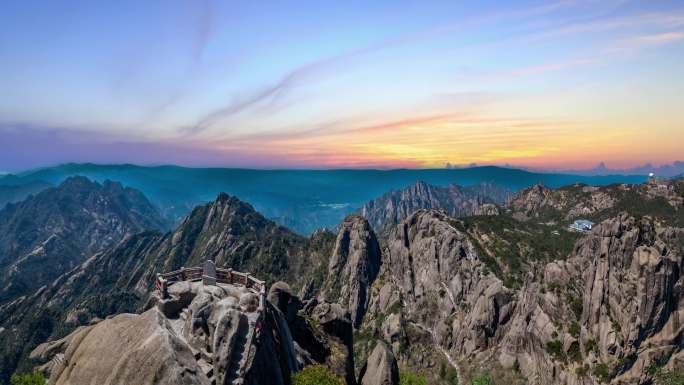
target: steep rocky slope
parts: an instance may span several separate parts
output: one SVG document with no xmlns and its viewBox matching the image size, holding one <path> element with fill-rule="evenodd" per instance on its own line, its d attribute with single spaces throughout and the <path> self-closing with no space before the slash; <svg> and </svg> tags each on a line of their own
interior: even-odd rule
<svg viewBox="0 0 684 385">
<path fill-rule="evenodd" d="M 55 385 L 84 383 L 137 385 L 172 384 L 235 384 L 254 385 L 267 384 L 282 385 L 291 383 L 291 374 L 310 364 L 327 364 L 340 371 L 350 385 L 356 384 L 353 372 L 349 370 L 354 365 L 350 353 L 344 357 L 349 363 L 336 368 L 335 361 L 340 358 L 331 349 L 344 333 L 351 337 L 351 322 L 338 312 L 330 312 L 326 304 L 307 304 L 310 308 L 304 317 L 300 312 L 303 305 L 282 282 L 276 283 L 266 299 L 240 285 L 223 284 L 213 285 L 186 281 L 172 284 L 169 289 L 169 298 L 163 299 L 155 293 L 151 296 L 147 310 L 140 314 L 121 314 L 89 326 L 81 327 L 63 339 L 43 344 L 33 351 L 31 356 L 35 361 L 46 362 L 40 368 L 49 374 L 49 383 Z M 342 343 L 342 350 L 351 351 L 351 345 Z"/>
<path fill-rule="evenodd" d="M 4 208 L 6 204 L 18 202 L 24 200 L 30 195 L 34 195 L 53 186 L 43 181 L 29 181 L 25 182 L 17 179 L 13 181 L 11 177 L 8 176 L 1 179 L 2 183 L 0 183 L 0 210 Z"/>
<path fill-rule="evenodd" d="M 464 187 L 456 185 L 451 185 L 443 187 L 429 185 L 419 180 L 414 184 L 403 189 L 391 191 L 365 204 L 360 210 L 360 214 L 368 220 L 376 230 L 380 231 L 388 225 L 396 224 L 406 218 L 415 211 L 419 209 L 443 209 L 452 216 L 457 217 L 475 215 L 483 215 L 498 214 L 497 204 L 503 204 L 510 195 L 508 191 L 491 183 L 481 183 L 476 185 Z"/>
<path fill-rule="evenodd" d="M 173 231 L 166 234 L 155 232 L 144 232 L 127 237 L 106 252 L 97 253 L 82 263 L 32 294 L 20 297 L 0 307 L 0 371 L 3 378 L 8 378 L 18 364 L 20 369 L 30 366 L 26 358 L 32 348 L 50 338 L 60 338 L 78 326 L 86 324 L 95 319 L 122 312 L 136 312 L 143 306 L 153 286 L 156 273 L 199 265 L 208 258 L 215 260 L 218 266 L 230 267 L 240 271 L 251 272 L 271 282 L 283 278 L 299 288 L 306 282 L 318 288 L 325 277 L 335 235 L 324 231 L 318 232 L 309 238 L 302 237 L 266 219 L 247 204 L 225 194 L 220 194 L 214 202 L 197 208 Z"/>
<path fill-rule="evenodd" d="M 72 269 L 92 254 L 114 245 L 126 236 L 148 229 L 159 229 L 165 226 L 157 211 L 141 193 L 117 183 L 108 181 L 101 185 L 82 177 L 72 177 L 57 187 L 48 189 L 21 202 L 7 205 L 0 213 L 0 304 L 27 293 L 49 282 L 61 274 Z"/>
<path fill-rule="evenodd" d="M 556 189 L 551 189 L 541 185 L 536 185 L 518 192 L 509 200 L 507 206 L 517 218 L 523 220 L 532 218 L 536 220 L 551 221 L 566 223 L 578 218 L 586 218 L 596 222 L 613 217 L 623 211 L 629 212 L 633 215 L 657 217 L 670 224 L 684 227 L 684 222 L 681 210 L 684 200 L 684 195 L 681 191 L 682 179 L 671 181 L 671 187 L 662 188 L 656 184 L 649 183 L 639 184 L 616 184 L 604 186 L 590 186 L 579 184 L 567 186 Z"/>
<path fill-rule="evenodd" d="M 499 384 L 649 384 L 656 368 L 684 366 L 682 314 L 684 239 L 681 181 L 670 190 L 647 185 L 619 185 L 603 187 L 571 186 L 554 191 L 538 186 L 520 193 L 497 215 L 456 218 L 439 209 L 418 210 L 377 237 L 368 221 L 356 215 L 345 218 L 336 235 L 322 230 L 305 239 L 263 218 L 247 205 L 222 193 L 214 203 L 195 209 L 178 229 L 165 235 L 149 232 L 126 238 L 110 251 L 98 254 L 32 295 L 18 299 L 0 309 L 0 346 L 6 347 L 2 358 L 8 374 L 19 358 L 23 370 L 48 360 L 45 351 L 68 353 L 63 342 L 54 342 L 36 351 L 33 361 L 25 357 L 38 342 L 62 337 L 79 325 L 97 324 L 78 331 L 112 324 L 114 319 L 98 321 L 110 314 L 143 310 L 155 272 L 193 265 L 212 257 L 221 265 L 251 272 L 272 282 L 284 278 L 303 295 L 300 300 L 285 282 L 273 283 L 268 298 L 274 317 L 270 326 L 275 346 L 290 346 L 264 355 L 279 370 L 263 369 L 275 383 L 308 364 L 325 364 L 350 384 L 393 384 L 408 371 L 427 378 L 429 384 L 466 384 L 485 371 Z M 204 339 L 198 350 L 212 340 L 213 306 L 194 305 L 187 310 L 196 309 Z M 124 322 L 144 322 L 163 335 L 169 330 L 148 313 L 120 318 Z M 577 217 L 589 217 L 598 223 L 587 233 L 567 231 L 567 224 Z M 184 349 L 177 346 L 169 356 L 183 369 L 202 359 L 181 360 Z M 134 365 L 127 360 L 124 369 L 113 371 L 124 375 Z M 91 355 L 103 354 L 100 346 Z"/>
<path fill-rule="evenodd" d="M 517 206 L 511 214 L 484 218 L 453 219 L 441 211 L 419 210 L 389 232 L 383 252 L 382 271 L 372 287 L 369 307 L 355 344 L 357 358 L 368 356 L 374 341 L 382 340 L 390 345 L 401 367 L 424 373 L 434 383 L 446 383 L 445 376 L 449 368 L 457 368 L 464 383 L 478 371 L 487 370 L 501 383 L 560 384 L 634 384 L 647 383 L 654 367 L 683 365 L 681 313 L 684 309 L 680 289 L 684 284 L 681 273 L 684 250 L 684 228 L 670 225 L 682 218 L 681 206 L 670 206 L 671 210 L 654 210 L 652 216 L 637 216 L 655 200 L 667 205 L 671 204 L 651 195 L 645 186 L 621 186 L 629 194 L 635 193 L 640 204 L 606 219 L 587 234 L 576 234 L 574 245 L 551 247 L 540 239 L 559 237 L 564 225 L 549 223 L 532 223 L 530 214 L 541 207 L 554 207 L 548 202 L 559 192 L 537 188 L 528 192 L 532 205 Z M 515 263 L 521 264 L 519 279 L 508 281 L 505 270 Z M 568 212 L 577 205 L 561 205 L 553 210 Z M 614 208 L 624 204 L 625 196 L 618 196 Z M 498 227 L 485 225 L 498 219 L 504 223 Z M 600 215 L 610 215 L 609 209 L 598 209 Z M 508 251 L 511 259 L 501 258 Z M 525 219 L 519 222 L 510 215 Z M 584 197 L 568 197 L 577 201 Z"/>
<path fill-rule="evenodd" d="M 361 323 L 365 314 L 368 297 L 368 290 L 379 272 L 381 260 L 381 251 L 376 237 L 369 223 L 363 218 L 359 216 L 349 216 L 340 224 L 334 249 L 330 258 L 326 283 L 321 292 L 321 297 L 334 302 L 339 302 L 348 309 L 354 326 L 358 327 Z"/>
</svg>

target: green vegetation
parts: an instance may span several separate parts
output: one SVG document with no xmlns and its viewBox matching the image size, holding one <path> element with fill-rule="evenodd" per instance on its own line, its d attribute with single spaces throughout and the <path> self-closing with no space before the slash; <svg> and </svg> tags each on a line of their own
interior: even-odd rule
<svg viewBox="0 0 684 385">
<path fill-rule="evenodd" d="M 606 363 L 602 363 L 597 365 L 596 365 L 593 371 L 594 376 L 596 376 L 599 381 L 603 383 L 607 383 L 610 381 L 611 377 L 610 370 L 607 364 Z"/>
<path fill-rule="evenodd" d="M 653 376 L 654 384 L 657 385 L 684 385 L 684 368 L 677 368 L 668 370 L 661 368 L 657 368 Z"/>
<path fill-rule="evenodd" d="M 494 383 L 492 378 L 490 374 L 485 372 L 483 372 L 475 375 L 472 380 L 472 385 L 493 385 Z"/>
<path fill-rule="evenodd" d="M 659 196 L 648 198 L 644 193 L 635 190 L 619 191 L 618 196 L 618 200 L 613 208 L 597 213 L 588 219 L 597 222 L 615 216 L 620 212 L 625 211 L 631 215 L 638 219 L 647 216 L 654 218 L 659 218 L 670 225 L 680 227 L 684 226 L 684 217 L 680 214 L 669 204 L 665 198 Z"/>
<path fill-rule="evenodd" d="M 581 331 L 581 327 L 580 326 L 576 321 L 572 321 L 568 328 L 568 330 L 569 334 L 573 336 L 574 338 L 578 338 L 580 334 Z"/>
<path fill-rule="evenodd" d="M 584 378 L 588 375 L 589 371 L 589 367 L 586 363 L 585 365 L 577 367 L 575 370 L 576 375 L 580 378 Z"/>
<path fill-rule="evenodd" d="M 574 341 L 570 346 L 568 351 L 567 356 L 572 362 L 581 362 L 582 356 L 580 346 L 578 341 Z"/>
<path fill-rule="evenodd" d="M 597 341 L 593 338 L 591 338 L 587 340 L 584 346 L 586 352 L 590 352 L 592 351 L 596 354 L 598 354 L 598 346 Z"/>
<path fill-rule="evenodd" d="M 478 242 L 473 242 L 479 257 L 493 273 L 503 280 L 506 286 L 514 288 L 520 286 L 525 269 L 525 265 L 538 261 L 544 262 L 559 259 L 564 260 L 571 252 L 575 242 L 581 235 L 577 233 L 566 231 L 563 226 L 552 226 L 531 221 L 520 222 L 509 215 L 499 215 L 495 216 L 475 216 L 464 218 L 458 225 L 475 239 L 479 239 L 478 234 L 486 234 L 489 240 L 485 245 Z"/>
<path fill-rule="evenodd" d="M 566 357 L 561 340 L 555 340 L 547 343 L 546 348 L 547 352 L 555 359 L 558 361 L 564 362 L 566 361 Z"/>
<path fill-rule="evenodd" d="M 426 385 L 427 381 L 424 375 L 417 374 L 413 372 L 409 371 L 400 371 L 400 385 Z"/>
<path fill-rule="evenodd" d="M 569 296 L 568 298 L 568 302 L 571 308 L 577 319 L 580 319 L 582 314 L 583 308 L 583 302 L 582 298 L 575 297 Z"/>
<path fill-rule="evenodd" d="M 355 368 L 357 375 L 361 370 L 363 365 L 366 361 L 369 355 L 375 347 L 378 341 L 373 330 L 368 328 L 353 331 L 353 349 Z"/>
<path fill-rule="evenodd" d="M 312 365 L 306 367 L 301 371 L 292 375 L 292 385 L 344 385 L 344 381 L 323 365 Z"/>
<path fill-rule="evenodd" d="M 442 361 L 440 368 L 440 377 L 446 384 L 451 385 L 459 385 L 458 373 L 456 369 L 446 362 Z"/>
<path fill-rule="evenodd" d="M 12 375 L 12 376 L 10 381 L 11 385 L 44 385 L 46 382 L 46 380 L 42 373 L 35 370 L 32 374 L 28 374 L 20 375 L 16 374 Z"/>
</svg>

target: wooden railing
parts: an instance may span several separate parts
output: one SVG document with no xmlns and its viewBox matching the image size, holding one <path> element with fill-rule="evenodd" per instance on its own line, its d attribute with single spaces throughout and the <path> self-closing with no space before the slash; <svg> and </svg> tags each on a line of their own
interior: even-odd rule
<svg viewBox="0 0 684 385">
<path fill-rule="evenodd" d="M 259 302 L 257 310 L 258 314 L 254 320 L 249 321 L 254 331 L 248 341 L 245 349 L 248 353 L 261 333 L 262 323 L 265 317 L 266 295 L 266 283 L 254 277 L 249 273 L 238 272 L 231 269 L 215 268 L 215 283 L 229 284 L 234 285 L 240 285 L 259 295 Z M 199 267 L 187 268 L 181 267 L 181 269 L 174 271 L 157 275 L 155 282 L 156 289 L 165 297 L 168 293 L 168 286 L 174 283 L 182 281 L 196 281 L 204 279 L 204 267 Z M 237 378 L 242 377 L 248 365 L 248 361 L 246 359 L 243 364 L 237 369 Z"/>
<path fill-rule="evenodd" d="M 266 292 L 266 283 L 254 277 L 249 273 L 244 273 L 236 271 L 232 269 L 216 268 L 216 282 L 226 284 L 239 285 L 243 286 L 259 295 L 259 310 L 263 309 Z M 165 292 L 168 286 L 176 282 L 185 281 L 194 281 L 201 280 L 204 274 L 203 267 L 198 267 L 186 268 L 182 267 L 178 270 L 166 273 L 158 274 L 155 283 L 155 288 L 161 292 Z"/>
</svg>

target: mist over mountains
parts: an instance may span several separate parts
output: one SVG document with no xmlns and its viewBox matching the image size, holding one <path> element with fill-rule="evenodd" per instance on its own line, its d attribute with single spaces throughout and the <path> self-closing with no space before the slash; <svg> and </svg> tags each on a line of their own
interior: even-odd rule
<svg viewBox="0 0 684 385">
<path fill-rule="evenodd" d="M 488 166 L 459 169 L 407 169 L 385 170 L 342 169 L 334 170 L 267 170 L 212 168 L 188 168 L 176 166 L 149 167 L 128 165 L 66 164 L 59 166 L 27 171 L 19 174 L 0 177 L 0 187 L 43 183 L 57 185 L 70 176 L 81 175 L 96 181 L 114 180 L 140 191 L 157 206 L 167 220 L 178 223 L 195 206 L 213 200 L 219 192 L 225 192 L 251 204 L 265 216 L 302 234 L 308 234 L 321 227 L 333 228 L 347 215 L 358 210 L 367 202 L 391 190 L 401 189 L 420 181 L 431 185 L 445 187 L 451 184 L 466 186 L 487 182 L 508 190 L 514 191 L 539 183 L 553 188 L 575 183 L 584 183 L 592 185 L 604 185 L 612 183 L 642 183 L 646 176 L 626 175 L 586 176 L 556 173 L 538 173 L 509 168 Z M 36 192 L 27 188 L 27 192 Z"/>
<path fill-rule="evenodd" d="M 675 177 L 684 174 L 684 161 L 674 161 L 673 163 L 656 166 L 650 163 L 646 163 L 639 166 L 628 168 L 615 168 L 607 166 L 605 162 L 601 162 L 595 167 L 588 169 L 576 169 L 558 170 L 558 172 L 581 175 L 597 176 L 614 175 L 647 175 L 652 173 L 660 177 Z"/>
<path fill-rule="evenodd" d="M 538 184 L 512 192 L 489 183 L 440 187 L 420 181 L 402 189 L 388 191 L 367 202 L 359 213 L 346 216 L 332 231 L 318 230 L 306 238 L 268 219 L 249 204 L 224 192 L 191 210 L 176 226 L 169 226 L 142 192 L 109 180 L 99 184 L 79 175 L 0 210 L 0 270 L 4 291 L 0 291 L 0 384 L 14 372 L 44 371 L 54 384 L 101 383 L 113 375 L 128 385 L 170 384 L 212 385 L 216 379 L 231 379 L 223 384 L 286 384 L 305 367 L 319 364 L 349 384 L 398 385 L 398 378 L 415 376 L 435 385 L 469 384 L 482 374 L 495 383 L 548 385 L 651 384 L 653 370 L 670 369 L 684 360 L 679 314 L 684 311 L 681 274 L 684 246 L 684 179 L 634 184 L 616 183 L 603 186 L 572 184 L 554 189 Z M 154 285 L 156 274 L 202 264 L 208 258 L 223 268 L 250 272 L 271 287 L 262 307 L 256 306 L 254 294 L 239 285 L 217 287 L 189 281 L 173 283 L 170 298 L 161 298 Z M 567 226 L 580 217 L 597 223 L 593 230 L 585 232 L 571 230 Z"/>
</svg>

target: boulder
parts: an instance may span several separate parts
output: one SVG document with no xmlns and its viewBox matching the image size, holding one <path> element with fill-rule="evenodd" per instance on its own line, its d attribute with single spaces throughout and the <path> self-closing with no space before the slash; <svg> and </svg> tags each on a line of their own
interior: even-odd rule
<svg viewBox="0 0 684 385">
<path fill-rule="evenodd" d="M 399 371 L 397 362 L 391 350 L 383 343 L 379 341 L 376 345 L 368 359 L 367 363 L 362 371 L 361 385 L 397 385 L 399 382 Z"/>
<path fill-rule="evenodd" d="M 64 354 L 63 362 L 51 373 L 49 384 L 53 385 L 84 384 L 100 384 L 104 385 L 117 384 L 140 385 L 158 384 L 183 385 L 197 384 L 208 385 L 210 381 L 198 365 L 189 346 L 172 331 L 165 316 L 156 309 L 152 309 L 141 315 L 123 314 L 106 320 L 96 325 L 80 329 L 72 337 L 69 345 Z"/>
<path fill-rule="evenodd" d="M 121 314 L 80 329 L 61 340 L 44 344 L 34 350 L 33 357 L 49 363 L 40 367 L 49 374 L 50 385 L 66 384 L 141 385 L 183 384 L 220 385 L 234 384 L 255 385 L 266 383 L 281 385 L 287 384 L 291 372 L 297 369 L 297 360 L 288 325 L 282 315 L 266 303 L 264 308 L 270 311 L 259 311 L 259 297 L 243 288 L 220 284 L 207 286 L 199 282 L 185 283 L 170 286 L 171 299 L 176 307 L 171 318 L 162 311 L 169 307 L 163 301 L 141 314 Z"/>
</svg>

